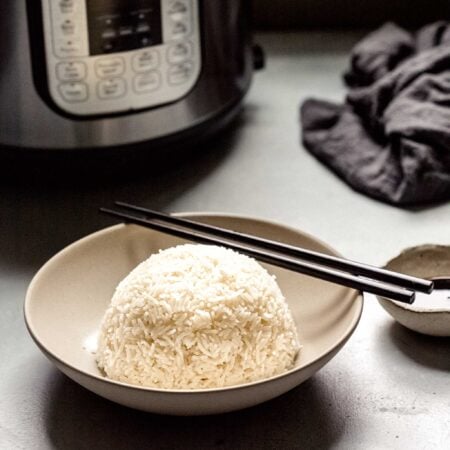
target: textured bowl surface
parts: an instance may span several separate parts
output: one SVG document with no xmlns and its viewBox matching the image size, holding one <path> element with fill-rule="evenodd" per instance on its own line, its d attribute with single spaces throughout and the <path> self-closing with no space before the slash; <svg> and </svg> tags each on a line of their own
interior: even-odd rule
<svg viewBox="0 0 450 450">
<path fill-rule="evenodd" d="M 357 291 L 268 265 L 267 269 L 275 275 L 293 313 L 303 348 L 293 369 L 275 377 L 247 384 L 223 388 L 198 390 L 168 390 L 139 387 L 109 380 L 100 374 L 95 362 L 95 344 L 100 322 L 117 284 L 139 263 L 158 250 L 186 242 L 168 235 L 137 226 L 120 224 L 94 233 L 70 245 L 47 262 L 34 277 L 29 287 L 25 302 L 25 319 L 31 335 L 44 354 L 64 373 L 78 383 L 99 395 L 126 406 L 155 413 L 182 415 L 214 414 L 241 409 L 269 400 L 295 387 L 311 376 L 335 355 L 354 331 L 362 311 L 362 296 Z M 333 250 L 313 237 L 296 230 L 274 223 L 250 218 L 216 214 L 191 214 L 186 216 L 212 224 L 277 240 L 336 255 Z"/>
<path fill-rule="evenodd" d="M 429 279 L 444 277 L 450 277 L 450 246 L 434 245 L 423 245 L 407 249 L 387 263 L 386 268 L 392 270 L 407 274 Z M 410 305 L 390 300 L 382 297 L 378 297 L 379 302 L 388 313 L 397 321 L 401 324 L 410 329 L 421 333 L 433 336 L 450 336 L 450 301 L 448 308 L 442 308 L 418 306 L 414 304 Z"/>
</svg>

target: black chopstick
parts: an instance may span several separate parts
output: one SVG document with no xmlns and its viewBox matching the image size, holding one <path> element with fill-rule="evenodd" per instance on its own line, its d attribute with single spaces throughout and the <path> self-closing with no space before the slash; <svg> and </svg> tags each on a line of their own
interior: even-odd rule
<svg viewBox="0 0 450 450">
<path fill-rule="evenodd" d="M 242 243 L 248 244 L 298 258 L 306 261 L 320 264 L 325 266 L 354 274 L 369 277 L 384 282 L 393 284 L 419 292 L 430 293 L 433 288 L 433 282 L 431 281 L 395 272 L 349 260 L 278 242 L 215 226 L 205 224 L 191 220 L 177 217 L 157 211 L 123 202 L 117 201 L 114 203 L 123 208 L 145 214 L 145 217 L 162 220 L 166 222 L 204 232 L 217 236 L 238 241 Z"/>
<path fill-rule="evenodd" d="M 197 242 L 218 245 L 222 245 L 255 258 L 261 261 L 328 281 L 359 290 L 368 292 L 395 300 L 407 303 L 413 303 L 415 296 L 415 292 L 404 288 L 378 281 L 358 276 L 315 264 L 271 252 L 267 252 L 259 249 L 250 247 L 245 244 L 211 235 L 203 232 L 165 222 L 159 219 L 151 219 L 144 217 L 138 217 L 129 213 L 114 210 L 107 208 L 100 208 L 101 212 L 108 214 L 117 218 L 125 219 L 128 223 L 133 223 L 147 227 L 183 238 Z"/>
</svg>

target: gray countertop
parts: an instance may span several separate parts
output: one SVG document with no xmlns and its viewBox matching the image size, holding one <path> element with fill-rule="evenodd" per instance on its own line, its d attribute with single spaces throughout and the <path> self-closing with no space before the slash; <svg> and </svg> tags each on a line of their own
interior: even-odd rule
<svg viewBox="0 0 450 450">
<path fill-rule="evenodd" d="M 354 192 L 306 152 L 299 143 L 298 106 L 305 97 L 315 96 L 341 100 L 344 92 L 340 79 L 350 48 L 360 35 L 352 33 L 295 33 L 291 34 L 263 34 L 257 37 L 267 51 L 267 68 L 256 75 L 240 119 L 226 134 L 210 142 L 211 151 L 195 158 L 188 163 L 145 178 L 85 185 L 82 181 L 57 187 L 29 187 L 19 183 L 0 186 L 0 449 L 39 449 L 222 448 L 227 449 L 270 448 L 445 449 L 450 441 L 450 341 L 418 335 L 395 324 L 371 295 L 367 295 L 362 320 L 349 342 L 335 358 L 311 379 L 278 399 L 244 411 L 218 416 L 190 418 L 161 417 L 127 409 L 111 403 L 83 389 L 57 371 L 40 352 L 27 334 L 22 317 L 22 305 L 27 286 L 35 271 L 54 253 L 71 242 L 110 223 L 108 219 L 97 214 L 96 208 L 118 198 L 169 211 L 220 211 L 254 216 L 278 221 L 316 235 L 350 258 L 380 265 L 406 247 L 424 243 L 450 244 L 450 204 L 411 211 L 391 207 Z"/>
</svg>

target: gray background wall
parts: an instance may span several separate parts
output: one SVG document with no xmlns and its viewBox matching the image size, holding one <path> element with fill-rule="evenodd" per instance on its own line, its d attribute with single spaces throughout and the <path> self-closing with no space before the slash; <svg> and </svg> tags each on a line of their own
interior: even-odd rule
<svg viewBox="0 0 450 450">
<path fill-rule="evenodd" d="M 450 0 L 253 0 L 254 17 L 258 28 L 276 28 L 281 27 L 292 28 L 319 27 L 364 28 L 376 26 L 387 20 L 393 20 L 400 24 L 413 27 L 432 21 L 442 19 L 450 19 Z"/>
</svg>

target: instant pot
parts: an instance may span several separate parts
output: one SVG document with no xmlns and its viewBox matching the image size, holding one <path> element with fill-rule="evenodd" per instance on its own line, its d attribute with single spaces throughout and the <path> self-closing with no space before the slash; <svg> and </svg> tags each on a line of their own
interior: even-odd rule
<svg viewBox="0 0 450 450">
<path fill-rule="evenodd" d="M 149 150 L 166 143 L 181 143 L 185 137 L 206 135 L 223 127 L 236 113 L 250 83 L 253 69 L 261 60 L 259 51 L 255 62 L 255 51 L 251 41 L 249 2 L 244 0 L 2 0 L 0 7 L 0 147 L 13 152 L 46 150 L 54 153 L 84 149 L 120 148 L 144 142 Z"/>
</svg>

